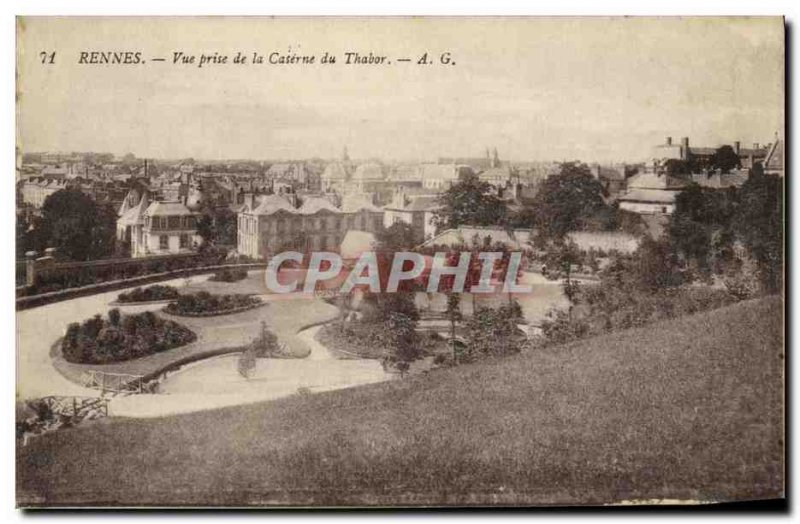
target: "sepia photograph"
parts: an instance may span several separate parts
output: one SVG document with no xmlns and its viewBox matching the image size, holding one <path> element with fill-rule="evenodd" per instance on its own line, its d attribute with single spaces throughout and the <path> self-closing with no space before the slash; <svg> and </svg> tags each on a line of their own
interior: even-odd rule
<svg viewBox="0 0 800 524">
<path fill-rule="evenodd" d="M 503 17 L 17 16 L 16 20 L 15 253 L 15 495 L 17 508 L 394 508 L 700 506 L 786 502 L 785 194 L 786 180 L 786 21 L 782 16 Z"/>
</svg>

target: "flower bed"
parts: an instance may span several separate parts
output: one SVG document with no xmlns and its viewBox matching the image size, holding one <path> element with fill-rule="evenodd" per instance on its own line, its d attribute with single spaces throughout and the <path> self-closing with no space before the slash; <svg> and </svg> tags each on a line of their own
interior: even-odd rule
<svg viewBox="0 0 800 524">
<path fill-rule="evenodd" d="M 231 283 L 243 280 L 248 277 L 248 273 L 245 269 L 235 268 L 226 268 L 218 271 L 208 279 L 211 281 Z"/>
<path fill-rule="evenodd" d="M 184 326 L 173 321 L 161 318 L 151 312 L 129 315 L 121 315 L 118 309 L 111 309 L 106 319 L 98 315 L 81 323 L 71 323 L 61 343 L 62 354 L 67 362 L 86 364 L 104 364 L 134 359 L 185 345 L 196 340 L 196 334 Z"/>
<path fill-rule="evenodd" d="M 146 288 L 136 288 L 128 292 L 121 293 L 116 300 L 120 303 L 131 303 L 146 302 L 166 300 L 176 300 L 180 295 L 177 289 L 171 286 L 161 285 L 154 285 Z"/>
<path fill-rule="evenodd" d="M 176 300 L 165 306 L 164 311 L 170 314 L 180 316 L 192 316 L 197 317 L 230 314 L 248 310 L 263 305 L 260 298 L 240 294 L 216 295 L 203 291 L 195 293 L 182 295 Z"/>
</svg>

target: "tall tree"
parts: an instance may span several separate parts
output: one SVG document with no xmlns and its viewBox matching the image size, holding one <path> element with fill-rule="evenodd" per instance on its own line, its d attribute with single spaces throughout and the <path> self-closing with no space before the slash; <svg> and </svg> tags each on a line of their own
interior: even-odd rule
<svg viewBox="0 0 800 524">
<path fill-rule="evenodd" d="M 447 303 L 446 316 L 450 323 L 451 327 L 451 342 L 453 354 L 453 363 L 457 364 L 456 339 L 456 324 L 462 320 L 462 314 L 460 308 L 460 293 L 449 292 L 447 298 Z"/>
<path fill-rule="evenodd" d="M 391 312 L 384 324 L 384 338 L 387 351 L 383 360 L 384 366 L 393 367 L 399 371 L 402 378 L 409 369 L 411 362 L 422 357 L 422 353 L 416 328 L 416 320 L 402 313 Z"/>
<path fill-rule="evenodd" d="M 518 221 L 519 225 L 536 228 L 537 235 L 549 238 L 561 238 L 571 231 L 582 229 L 594 215 L 605 207 L 602 184 L 593 176 L 587 165 L 575 162 L 567 162 L 560 165 L 560 172 L 544 180 L 530 205 L 524 208 Z"/>
<path fill-rule="evenodd" d="M 236 245 L 237 241 L 237 232 L 238 224 L 237 215 L 228 206 L 209 203 L 203 205 L 197 228 L 198 234 L 203 240 L 203 246 L 224 245 Z"/>
<path fill-rule="evenodd" d="M 68 188 L 58 191 L 47 197 L 43 205 L 40 219 L 33 221 L 36 232 L 32 237 L 36 242 L 34 249 L 41 251 L 49 247 L 55 247 L 60 255 L 78 261 L 96 259 L 109 256 L 114 253 L 116 229 L 116 214 L 110 205 L 96 203 L 92 198 L 77 189 Z"/>
<path fill-rule="evenodd" d="M 412 249 L 419 244 L 419 239 L 415 232 L 414 228 L 408 223 L 400 221 L 393 224 L 387 228 L 383 228 L 375 233 L 377 250 L 392 253 L 400 251 L 407 251 Z"/>
<path fill-rule="evenodd" d="M 741 166 L 740 158 L 739 157 L 730 145 L 723 145 L 715 151 L 711 159 L 711 167 L 717 169 L 721 170 L 722 173 L 728 173 L 733 169 Z"/>
<path fill-rule="evenodd" d="M 547 278 L 563 280 L 563 287 L 564 293 L 569 303 L 568 315 L 571 319 L 573 309 L 576 304 L 579 293 L 579 282 L 572 279 L 573 271 L 582 269 L 583 257 L 578 245 L 571 239 L 566 237 L 553 239 L 545 245 L 543 261 Z"/>
<path fill-rule="evenodd" d="M 438 198 L 442 208 L 437 211 L 434 217 L 434 224 L 439 231 L 464 225 L 482 226 L 506 224 L 507 219 L 507 208 L 505 203 L 495 194 L 491 185 L 480 180 L 477 175 L 470 174 L 449 188 Z"/>
</svg>

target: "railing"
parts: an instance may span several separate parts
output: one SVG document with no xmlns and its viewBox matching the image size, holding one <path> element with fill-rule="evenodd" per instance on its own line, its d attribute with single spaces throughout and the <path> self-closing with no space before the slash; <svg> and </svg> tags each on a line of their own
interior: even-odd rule
<svg viewBox="0 0 800 524">
<path fill-rule="evenodd" d="M 107 416 L 109 399 L 100 397 L 55 396 L 47 396 L 39 400 L 47 406 L 51 413 L 81 419 L 85 419 L 87 415 L 94 414 L 101 416 Z"/>
<path fill-rule="evenodd" d="M 21 440 L 21 445 L 26 446 L 31 438 L 40 436 L 48 432 L 54 431 L 64 427 L 72 427 L 85 420 L 89 420 L 108 416 L 108 407 L 109 399 L 101 397 L 50 396 L 26 401 L 27 406 L 34 414 L 26 419 L 17 423 L 17 438 Z"/>
<path fill-rule="evenodd" d="M 143 375 L 138 375 L 119 373 L 111 373 L 95 370 L 89 370 L 84 373 L 82 382 L 85 387 L 102 390 L 102 392 L 125 393 L 141 393 L 146 392 L 145 384 Z"/>
</svg>

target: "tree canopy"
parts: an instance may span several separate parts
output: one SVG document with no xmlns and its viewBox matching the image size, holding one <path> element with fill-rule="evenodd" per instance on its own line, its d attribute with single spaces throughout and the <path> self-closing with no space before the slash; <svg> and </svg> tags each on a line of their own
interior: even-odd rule
<svg viewBox="0 0 800 524">
<path fill-rule="evenodd" d="M 524 208 L 519 218 L 519 225 L 536 229 L 538 235 L 550 238 L 561 238 L 571 231 L 583 229 L 591 218 L 605 207 L 602 184 L 594 177 L 586 163 L 568 162 L 560 165 L 560 172 L 544 180 L 532 202 Z"/>
<path fill-rule="evenodd" d="M 93 199 L 77 189 L 68 188 L 56 192 L 46 198 L 41 211 L 41 216 L 34 220 L 33 230 L 29 236 L 26 249 L 32 249 L 40 252 L 49 247 L 55 247 L 60 256 L 79 261 L 98 259 L 114 254 L 116 235 L 116 213 L 109 204 L 99 204 Z"/>
<path fill-rule="evenodd" d="M 468 175 L 452 186 L 440 196 L 439 201 L 442 207 L 435 215 L 434 223 L 439 231 L 464 225 L 483 226 L 505 224 L 507 217 L 507 210 L 505 202 L 496 195 L 489 183 L 481 181 L 477 175 Z"/>
<path fill-rule="evenodd" d="M 738 264 L 735 248 L 737 243 L 744 246 L 757 265 L 759 279 L 763 288 L 770 292 L 778 291 L 782 282 L 783 262 L 783 194 L 782 179 L 774 175 L 764 175 L 755 171 L 739 189 L 718 190 L 702 188 L 693 183 L 676 198 L 676 206 L 667 228 L 668 238 L 675 251 L 688 266 L 703 273 L 722 273 Z"/>
<path fill-rule="evenodd" d="M 722 173 L 727 173 L 733 169 L 741 166 L 740 158 L 739 157 L 731 146 L 727 145 L 724 145 L 718 148 L 712 157 L 711 164 L 713 168 L 721 170 Z"/>
<path fill-rule="evenodd" d="M 393 224 L 387 228 L 383 228 L 375 233 L 376 241 L 376 248 L 378 251 L 393 252 L 412 250 L 418 243 L 419 238 L 414 229 L 410 224 L 401 221 Z"/>
</svg>

